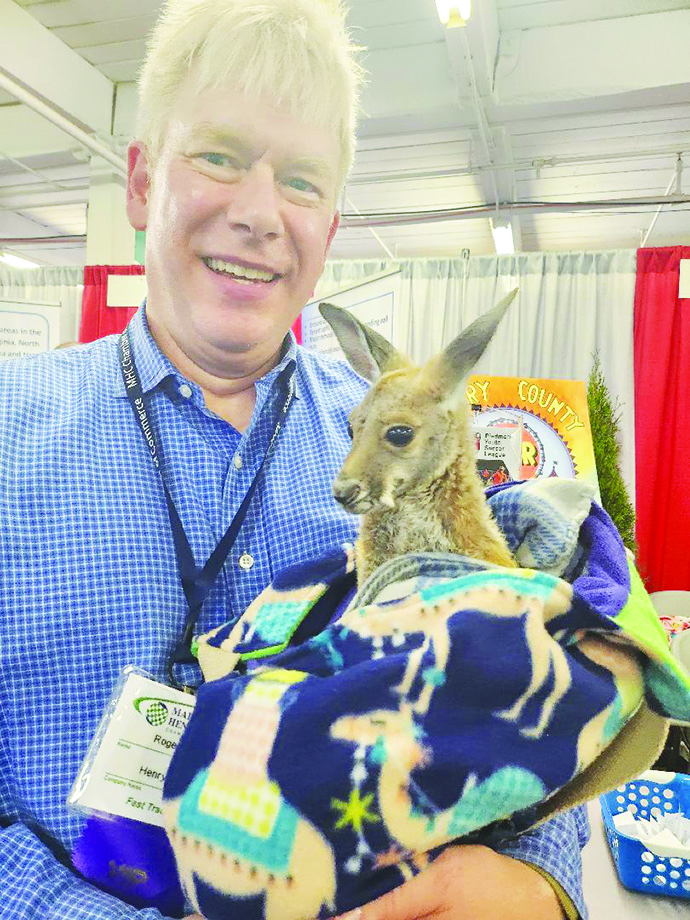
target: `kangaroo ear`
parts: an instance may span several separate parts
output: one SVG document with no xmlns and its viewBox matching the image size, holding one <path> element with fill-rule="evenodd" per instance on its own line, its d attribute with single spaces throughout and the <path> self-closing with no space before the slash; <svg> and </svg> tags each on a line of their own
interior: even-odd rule
<svg viewBox="0 0 690 920">
<path fill-rule="evenodd" d="M 357 320 L 349 311 L 327 303 L 321 303 L 318 310 L 331 327 L 347 359 L 357 373 L 373 383 L 386 371 L 408 363 L 401 353 L 382 336 Z"/>
<path fill-rule="evenodd" d="M 516 288 L 492 309 L 478 318 L 450 343 L 442 353 L 430 361 L 425 370 L 431 377 L 444 381 L 451 396 L 467 377 L 485 350 L 505 313 L 517 294 L 518 289 Z"/>
</svg>

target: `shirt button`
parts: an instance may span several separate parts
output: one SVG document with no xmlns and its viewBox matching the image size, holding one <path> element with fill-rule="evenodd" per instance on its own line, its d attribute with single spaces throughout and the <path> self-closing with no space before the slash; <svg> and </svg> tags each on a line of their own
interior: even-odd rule
<svg viewBox="0 0 690 920">
<path fill-rule="evenodd" d="M 243 465 L 242 456 L 241 458 L 240 454 L 235 454 L 233 461 L 234 465 L 237 470 L 241 470 Z"/>
<path fill-rule="evenodd" d="M 239 559 L 239 563 L 240 567 L 246 571 L 250 570 L 254 563 L 253 557 L 247 553 L 243 553 Z"/>
<path fill-rule="evenodd" d="M 179 392 L 182 397 L 189 399 L 192 395 L 192 391 L 191 387 L 187 384 L 182 384 L 179 388 Z"/>
</svg>

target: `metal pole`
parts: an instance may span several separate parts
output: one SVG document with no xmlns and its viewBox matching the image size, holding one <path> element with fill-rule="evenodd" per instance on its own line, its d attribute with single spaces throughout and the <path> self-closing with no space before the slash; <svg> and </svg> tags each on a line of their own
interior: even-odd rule
<svg viewBox="0 0 690 920">
<path fill-rule="evenodd" d="M 126 160 L 105 144 L 79 127 L 62 114 L 22 86 L 5 73 L 0 70 L 0 86 L 12 95 L 19 101 L 25 104 L 59 128 L 74 138 L 85 147 L 109 162 L 121 176 L 127 177 L 127 167 Z"/>
</svg>

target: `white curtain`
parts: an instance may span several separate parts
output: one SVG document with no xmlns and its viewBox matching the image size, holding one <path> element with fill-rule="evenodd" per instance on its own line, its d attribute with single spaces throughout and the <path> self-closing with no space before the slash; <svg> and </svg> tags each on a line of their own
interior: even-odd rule
<svg viewBox="0 0 690 920">
<path fill-rule="evenodd" d="M 621 411 L 621 468 L 630 496 L 634 496 L 633 312 L 636 266 L 636 250 L 607 252 L 532 253 L 462 259 L 413 259 L 394 263 L 381 261 L 329 262 L 315 294 L 319 295 L 400 265 L 402 277 L 401 299 L 395 308 L 395 344 L 420 364 L 451 341 L 465 326 L 496 303 L 515 286 L 520 289 L 517 297 L 476 369 L 481 374 L 588 380 L 594 352 L 598 350 L 602 371 L 614 401 L 619 400 Z"/>
<path fill-rule="evenodd" d="M 83 287 L 83 269 L 76 267 L 53 267 L 18 270 L 0 266 L 0 300 L 17 300 L 47 303 L 57 303 L 61 304 L 60 335 L 60 343 L 76 341 L 78 337 Z"/>
</svg>

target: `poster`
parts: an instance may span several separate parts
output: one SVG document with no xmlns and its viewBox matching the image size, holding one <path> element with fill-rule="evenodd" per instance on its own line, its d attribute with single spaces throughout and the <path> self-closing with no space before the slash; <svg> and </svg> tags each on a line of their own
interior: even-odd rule
<svg viewBox="0 0 690 920">
<path fill-rule="evenodd" d="M 363 281 L 332 293 L 328 293 L 306 305 L 302 313 L 302 342 L 304 346 L 320 353 L 340 358 L 345 358 L 330 327 L 318 312 L 318 303 L 327 302 L 350 310 L 357 319 L 374 329 L 389 341 L 393 341 L 394 332 L 393 325 L 396 304 L 400 297 L 400 271 L 396 270 Z"/>
<path fill-rule="evenodd" d="M 582 381 L 550 379 L 472 375 L 467 380 L 466 396 L 473 409 L 473 422 L 478 431 L 495 428 L 519 433 L 521 448 L 520 479 L 529 479 L 539 476 L 583 479 L 593 485 L 598 494 L 598 486 L 586 394 L 586 384 Z"/>
<path fill-rule="evenodd" d="M 55 347 L 60 341 L 60 304 L 23 301 L 12 301 L 0 300 L 0 360 L 4 360 L 39 354 Z"/>
<path fill-rule="evenodd" d="M 477 468 L 483 482 L 487 485 L 497 485 L 509 481 L 514 481 L 522 479 L 522 426 L 487 426 L 476 424 L 474 428 Z"/>
</svg>

